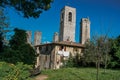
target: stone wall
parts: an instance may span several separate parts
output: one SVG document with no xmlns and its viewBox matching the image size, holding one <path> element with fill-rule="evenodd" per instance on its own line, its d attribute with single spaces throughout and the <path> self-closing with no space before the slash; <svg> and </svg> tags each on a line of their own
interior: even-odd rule
<svg viewBox="0 0 120 80">
<path fill-rule="evenodd" d="M 75 56 L 77 52 L 78 53 L 81 54 L 81 48 L 77 47 L 71 47 L 73 46 L 69 47 L 71 46 L 57 45 L 47 45 L 43 46 L 40 46 L 39 50 L 40 50 L 39 60 L 41 60 L 37 62 L 40 62 L 38 64 L 40 65 L 40 69 L 59 69 L 62 65 L 63 67 L 63 60 L 66 60 L 70 57 L 68 56 L 63 54 L 59 54 L 60 51 L 64 53 L 68 53 L 73 55 L 71 56 Z M 63 49 L 61 49 L 62 46 Z M 47 48 L 49 49 L 46 49 Z"/>
</svg>

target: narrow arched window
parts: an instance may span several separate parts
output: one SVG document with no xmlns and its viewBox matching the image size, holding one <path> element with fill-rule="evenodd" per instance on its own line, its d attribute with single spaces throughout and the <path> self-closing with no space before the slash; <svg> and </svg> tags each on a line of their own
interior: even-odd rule
<svg viewBox="0 0 120 80">
<path fill-rule="evenodd" d="M 73 13 L 69 12 L 68 17 L 68 21 L 72 22 L 72 14 Z"/>
</svg>

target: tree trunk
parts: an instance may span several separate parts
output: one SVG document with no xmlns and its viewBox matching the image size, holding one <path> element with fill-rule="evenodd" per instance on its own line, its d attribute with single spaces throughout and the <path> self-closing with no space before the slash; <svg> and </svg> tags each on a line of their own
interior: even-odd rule
<svg viewBox="0 0 120 80">
<path fill-rule="evenodd" d="M 98 56 L 97 58 L 97 63 L 96 61 L 97 66 L 96 67 L 97 69 L 96 80 L 99 80 L 99 72 L 100 64 L 100 60 Z"/>
<path fill-rule="evenodd" d="M 104 69 L 104 73 L 106 73 L 107 63 L 107 52 L 105 55 L 105 64 Z"/>
</svg>

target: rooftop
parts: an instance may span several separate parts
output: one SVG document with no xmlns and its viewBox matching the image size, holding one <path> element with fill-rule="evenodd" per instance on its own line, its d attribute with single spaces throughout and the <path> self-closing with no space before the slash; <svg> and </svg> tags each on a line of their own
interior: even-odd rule
<svg viewBox="0 0 120 80">
<path fill-rule="evenodd" d="M 60 41 L 62 42 L 57 42 L 47 43 L 34 46 L 37 47 L 42 46 L 53 45 L 61 45 L 74 47 L 79 47 L 84 48 L 84 45 L 79 43 L 67 41 Z"/>
</svg>

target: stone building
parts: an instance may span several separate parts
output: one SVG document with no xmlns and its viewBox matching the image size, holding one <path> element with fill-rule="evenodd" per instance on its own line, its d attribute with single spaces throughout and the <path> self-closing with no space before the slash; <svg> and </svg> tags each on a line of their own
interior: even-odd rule
<svg viewBox="0 0 120 80">
<path fill-rule="evenodd" d="M 53 38 L 53 42 L 58 42 L 59 40 L 59 36 L 57 32 L 55 32 Z"/>
<path fill-rule="evenodd" d="M 60 41 L 70 41 L 75 42 L 75 33 L 76 19 L 76 9 L 68 6 L 65 6 L 61 11 L 60 24 L 60 33 L 59 37 Z"/>
<path fill-rule="evenodd" d="M 83 44 L 88 40 L 90 39 L 90 22 L 89 18 L 82 18 L 80 23 L 81 29 L 80 39 L 80 43 Z"/>
<path fill-rule="evenodd" d="M 36 31 L 34 35 L 34 45 L 40 45 L 41 41 L 41 32 L 37 31 Z"/>
<path fill-rule="evenodd" d="M 70 55 L 75 56 L 77 54 L 78 54 L 82 55 L 83 53 L 84 45 L 85 41 L 90 38 L 90 20 L 87 18 L 82 18 L 81 23 L 81 43 L 76 43 L 75 40 L 75 34 L 76 18 L 76 9 L 68 6 L 66 6 L 61 10 L 60 23 L 60 31 L 58 36 L 58 33 L 55 33 L 53 38 L 53 42 L 49 43 L 48 43 L 37 45 L 35 47 L 36 50 L 38 55 L 36 65 L 37 68 L 39 65 L 40 69 L 59 69 L 62 65 L 63 67 L 63 61 L 68 59 Z"/>
<path fill-rule="evenodd" d="M 31 44 L 31 40 L 32 32 L 30 31 L 25 32 L 27 33 L 27 43 Z"/>
<path fill-rule="evenodd" d="M 39 57 L 39 61 L 37 62 L 37 66 L 40 66 L 40 69 L 59 69 L 62 65 L 63 67 L 63 60 L 64 60 L 68 59 L 70 54 L 73 56 L 75 56 L 77 53 L 82 55 L 82 50 L 84 47 L 82 44 L 73 42 L 61 41 L 63 42 L 55 42 L 44 44 L 39 45 L 35 46 L 37 50 L 38 49 L 39 49 L 39 53 L 38 51 Z"/>
</svg>

